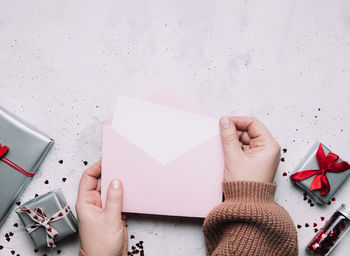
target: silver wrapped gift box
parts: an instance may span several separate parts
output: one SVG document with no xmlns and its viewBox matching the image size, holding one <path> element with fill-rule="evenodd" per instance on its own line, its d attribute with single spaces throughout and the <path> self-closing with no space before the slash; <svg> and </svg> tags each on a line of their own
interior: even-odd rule
<svg viewBox="0 0 350 256">
<path fill-rule="evenodd" d="M 54 142 L 52 139 L 25 121 L 21 120 L 11 113 L 0 106 L 0 149 L 4 150 L 6 145 L 8 147 L 8 151 L 0 157 L 0 227 L 1 227 L 17 199 L 21 194 L 32 178 L 25 175 L 18 170 L 24 170 L 31 175 L 35 174 Z"/>
<path fill-rule="evenodd" d="M 296 168 L 294 173 L 291 176 L 291 181 L 304 190 L 316 203 L 321 204 L 326 204 L 330 201 L 337 190 L 344 182 L 350 174 L 350 169 L 342 168 L 346 170 L 339 172 L 326 171 L 325 174 L 330 185 L 330 189 L 328 193 L 322 196 L 320 189 L 314 190 L 311 191 L 311 187 L 316 175 L 307 178 L 296 182 L 293 181 L 293 177 L 296 173 L 301 172 L 307 170 L 316 170 L 321 169 L 317 159 L 316 155 L 320 146 L 322 147 L 324 152 L 325 156 L 332 152 L 324 145 L 322 143 L 316 142 L 302 160 Z M 338 164 L 344 161 L 339 157 L 336 163 Z"/>
<path fill-rule="evenodd" d="M 33 199 L 21 205 L 20 207 L 16 208 L 16 212 L 29 233 L 32 240 L 37 248 L 48 246 L 49 247 L 55 247 L 55 242 L 63 239 L 77 232 L 77 221 L 70 208 L 67 204 L 63 194 L 60 190 L 54 190 Z M 51 245 L 48 239 L 48 235 L 47 228 L 56 232 L 53 237 Z M 27 208 L 34 214 L 31 215 L 26 212 Z M 39 216 L 40 217 L 35 220 L 32 216 Z"/>
</svg>

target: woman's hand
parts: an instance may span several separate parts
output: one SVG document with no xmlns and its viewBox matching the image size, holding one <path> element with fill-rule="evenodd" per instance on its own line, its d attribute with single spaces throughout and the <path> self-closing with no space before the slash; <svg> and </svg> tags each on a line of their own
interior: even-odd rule
<svg viewBox="0 0 350 256">
<path fill-rule="evenodd" d="M 224 181 L 237 181 L 241 180 L 271 183 L 272 182 L 278 167 L 280 159 L 280 147 L 265 126 L 260 121 L 255 118 L 247 117 L 224 117 L 220 119 L 220 127 L 225 159 Z"/>
<path fill-rule="evenodd" d="M 122 220 L 121 210 L 123 194 L 123 189 L 121 181 L 117 179 L 113 180 L 109 186 L 105 208 L 102 208 L 101 193 L 101 184 L 100 180 L 101 172 L 101 161 L 99 161 L 84 172 L 80 181 L 78 197 L 76 204 L 76 209 L 78 218 L 78 222 L 81 244 L 82 249 L 87 256 L 124 256 L 127 252 L 127 245 L 128 237 L 125 225 L 125 221 Z"/>
</svg>

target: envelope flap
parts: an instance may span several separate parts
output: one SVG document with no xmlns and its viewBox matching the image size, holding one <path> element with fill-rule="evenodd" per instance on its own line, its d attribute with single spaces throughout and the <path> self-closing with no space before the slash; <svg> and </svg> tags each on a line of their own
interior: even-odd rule
<svg viewBox="0 0 350 256">
<path fill-rule="evenodd" d="M 160 89 L 156 92 L 146 97 L 145 96 L 145 100 L 156 103 L 165 105 L 171 107 L 193 112 L 198 114 L 207 115 L 206 113 L 202 111 L 199 107 L 189 101 L 181 94 L 176 90 L 170 87 L 165 87 Z M 104 125 L 107 126 L 112 126 L 112 122 L 113 118 L 111 117 L 105 121 Z"/>
<path fill-rule="evenodd" d="M 133 143 L 143 150 L 149 155 L 161 163 L 166 164 L 191 149 L 199 145 L 209 139 L 219 134 L 218 122 L 214 119 L 197 113 L 186 111 L 182 109 L 171 107 L 148 101 L 124 96 L 119 96 L 117 102 L 112 124 L 112 128 L 120 133 Z"/>
</svg>

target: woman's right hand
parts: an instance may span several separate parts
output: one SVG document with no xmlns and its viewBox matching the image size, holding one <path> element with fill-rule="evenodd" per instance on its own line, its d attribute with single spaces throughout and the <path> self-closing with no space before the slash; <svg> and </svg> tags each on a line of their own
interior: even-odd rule
<svg viewBox="0 0 350 256">
<path fill-rule="evenodd" d="M 221 138 L 223 146 L 225 161 L 224 181 L 253 181 L 269 183 L 273 182 L 274 177 L 278 167 L 280 159 L 280 147 L 267 129 L 260 121 L 255 118 L 249 117 L 224 117 L 220 119 L 220 124 Z"/>
</svg>

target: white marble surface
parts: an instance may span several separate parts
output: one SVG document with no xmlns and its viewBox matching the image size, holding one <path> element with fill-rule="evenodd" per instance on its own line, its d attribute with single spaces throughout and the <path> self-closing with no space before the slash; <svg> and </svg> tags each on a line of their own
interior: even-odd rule
<svg viewBox="0 0 350 256">
<path fill-rule="evenodd" d="M 350 79 L 350 1 L 271 1 L 210 1 L 206 0 L 148 1 L 34 0 L 0 0 L 0 104 L 47 132 L 56 140 L 56 144 L 39 171 L 20 199 L 23 202 L 39 194 L 55 188 L 62 188 L 70 204 L 74 205 L 80 176 L 85 168 L 83 161 L 88 161 L 89 165 L 101 157 L 101 128 L 103 121 L 112 114 L 115 98 L 118 93 L 142 97 L 165 85 L 176 87 L 215 118 L 224 115 L 253 115 L 265 122 L 281 145 L 288 150 L 276 176 L 278 187 L 276 198 L 290 213 L 295 224 L 316 223 L 321 226 L 320 216 L 329 217 L 342 201 L 350 204 L 350 180 L 336 194 L 337 201 L 326 208 L 310 207 L 303 199 L 302 193 L 291 185 L 287 177 L 281 176 L 284 171 L 290 173 L 315 139 L 321 140 L 346 159 L 350 159 L 349 83 Z M 132 242 L 144 241 L 145 255 L 205 255 L 200 221 L 135 216 L 129 218 L 129 232 L 137 237 Z M 0 231 L 0 244 L 6 247 L 0 253 L 9 256 L 12 249 L 21 255 L 34 255 L 32 243 L 21 226 L 16 229 L 12 225 L 19 220 L 13 211 Z M 313 227 L 302 227 L 299 232 L 300 255 L 305 255 L 304 247 L 314 235 Z M 80 243 L 77 238 L 60 243 L 61 255 L 76 255 Z M 332 255 L 347 256 L 350 238 L 345 238 Z M 16 232 L 9 243 L 5 241 L 4 235 L 10 231 Z M 61 181 L 61 177 L 68 177 L 65 183 Z M 57 255 L 55 250 L 48 255 Z M 47 178 L 50 184 L 43 184 Z"/>
</svg>

